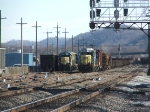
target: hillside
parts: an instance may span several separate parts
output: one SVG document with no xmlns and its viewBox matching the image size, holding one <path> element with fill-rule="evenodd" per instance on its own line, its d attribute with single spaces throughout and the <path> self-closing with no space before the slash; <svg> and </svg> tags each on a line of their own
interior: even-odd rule
<svg viewBox="0 0 150 112">
<path fill-rule="evenodd" d="M 78 40 L 79 37 L 79 42 L 80 48 L 84 46 L 85 47 L 92 47 L 103 50 L 103 51 L 108 52 L 117 52 L 118 46 L 120 43 L 122 51 L 126 52 L 141 51 L 145 51 L 147 48 L 148 41 L 147 43 L 148 37 L 140 30 L 121 30 L 116 33 L 113 29 L 100 29 L 102 30 L 97 30 L 93 32 L 94 33 L 88 32 L 82 33 L 74 37 L 74 51 L 77 52 Z M 45 39 L 40 41 L 39 40 L 38 45 L 39 49 L 43 49 L 42 50 L 38 50 L 44 52 L 46 48 L 47 44 L 47 39 Z M 53 49 L 55 49 L 54 53 L 56 50 L 57 41 L 56 37 L 54 37 L 49 39 L 50 50 L 52 47 L 52 41 L 53 43 Z M 65 39 L 63 38 L 59 38 L 59 46 L 60 52 L 63 51 L 64 51 Z M 12 40 L 8 42 L 3 44 L 4 47 L 12 46 L 16 46 L 16 40 Z M 71 52 L 72 40 L 71 38 L 67 38 L 67 50 Z M 24 40 L 24 46 L 30 46 L 35 45 L 35 42 Z M 18 48 L 20 45 L 20 39 L 18 42 Z"/>
</svg>

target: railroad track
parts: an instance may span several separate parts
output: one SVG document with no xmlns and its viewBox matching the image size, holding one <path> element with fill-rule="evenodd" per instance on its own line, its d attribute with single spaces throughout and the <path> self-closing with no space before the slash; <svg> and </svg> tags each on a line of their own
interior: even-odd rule
<svg viewBox="0 0 150 112">
<path fill-rule="evenodd" d="M 83 102 L 84 102 L 89 99 L 105 91 L 110 89 L 124 81 L 129 79 L 136 75 L 137 74 L 136 72 L 133 76 L 133 71 L 132 74 L 122 75 L 114 77 L 108 80 L 102 81 L 101 83 L 94 85 L 96 86 L 92 85 L 90 88 L 89 86 L 87 87 L 81 88 L 66 92 L 49 97 L 36 101 L 26 104 L 19 106 L 13 107 L 15 108 L 8 109 L 3 110 L 3 112 L 8 111 L 21 111 L 37 106 L 36 109 L 34 108 L 26 111 L 37 111 L 39 110 L 42 111 L 41 108 L 45 108 L 49 110 L 47 111 L 52 111 L 52 110 L 56 112 L 61 111 L 65 111 Z M 49 103 L 46 102 L 51 102 Z M 46 103 L 46 104 L 45 104 L 42 103 Z M 40 104 L 44 104 L 43 105 L 42 105 Z M 41 105 L 40 106 L 39 106 L 37 105 Z M 36 110 L 37 108 L 38 110 Z"/>
<path fill-rule="evenodd" d="M 50 82 L 46 81 L 50 79 L 48 79 L 40 79 L 41 75 L 40 77 L 39 75 L 39 77 L 40 80 L 24 82 L 21 82 L 16 85 L 17 84 L 13 84 L 14 86 L 10 87 L 12 88 L 6 89 L 2 89 L 1 92 L 0 97 L 9 96 L 11 96 L 12 94 L 12 96 L 27 92 L 31 92 L 35 89 L 34 88 L 38 87 L 47 88 L 56 88 L 58 87 L 63 88 L 63 86 L 65 87 L 67 85 L 80 83 L 88 81 L 91 81 L 92 77 L 93 78 L 101 77 L 103 75 L 101 74 L 105 74 L 110 71 L 104 71 L 99 73 L 97 72 L 90 74 L 92 73 L 85 73 L 83 76 L 83 72 L 81 76 L 79 77 L 73 78 L 69 78 L 65 80 L 61 80 L 48 83 Z M 54 76 L 50 78 L 51 79 L 54 78 L 56 78 L 56 76 Z M 29 77 L 29 78 L 33 77 L 33 75 Z M 72 75 L 68 76 L 66 77 L 72 77 L 70 76 Z M 20 84 L 20 86 L 16 86 L 18 85 Z M 63 77 L 65 77 L 64 75 Z M 79 76 L 79 73 L 78 74 Z"/>
</svg>

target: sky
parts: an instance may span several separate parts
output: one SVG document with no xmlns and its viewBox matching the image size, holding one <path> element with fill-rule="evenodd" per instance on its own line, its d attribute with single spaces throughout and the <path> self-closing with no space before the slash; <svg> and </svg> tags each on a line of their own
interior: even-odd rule
<svg viewBox="0 0 150 112">
<path fill-rule="evenodd" d="M 81 33 L 88 32 L 90 31 L 89 24 L 90 21 L 89 14 L 90 9 L 89 4 L 89 0 L 0 0 L 0 3 L 1 17 L 4 18 L 6 17 L 8 19 L 2 19 L 1 22 L 1 39 L 2 43 L 7 42 L 13 39 L 18 40 L 22 39 L 21 38 L 21 25 L 15 23 L 20 23 L 22 17 L 23 23 L 28 23 L 23 25 L 23 40 L 26 40 L 35 41 L 36 30 L 35 27 L 31 27 L 36 25 L 36 20 L 38 25 L 42 27 L 38 27 L 38 41 L 42 40 L 47 38 L 47 34 L 43 32 L 47 32 L 48 31 L 53 33 L 49 33 L 49 37 L 54 37 L 58 34 L 56 34 L 56 30 L 57 22 L 59 27 L 62 27 L 58 30 L 60 31 L 59 37 L 64 37 L 65 36 L 64 32 L 66 27 L 67 33 L 67 38 L 71 38 L 72 35 L 76 36 L 77 35 Z"/>
<path fill-rule="evenodd" d="M 65 37 L 65 34 L 61 32 L 65 32 L 65 27 L 68 33 L 67 34 L 67 38 L 71 38 L 73 34 L 73 36 L 75 36 L 81 33 L 89 32 L 90 30 L 89 26 L 90 18 L 90 11 L 89 0 L 0 0 L 0 3 L 1 17 L 4 18 L 6 17 L 8 19 L 2 19 L 1 22 L 1 39 L 2 43 L 7 42 L 13 39 L 17 40 L 21 40 L 21 25 L 15 23 L 20 23 L 22 17 L 23 23 L 28 23 L 23 25 L 23 40 L 26 40 L 35 41 L 36 35 L 36 31 L 35 27 L 31 27 L 36 25 L 36 20 L 38 25 L 42 27 L 38 27 L 38 41 L 42 40 L 47 38 L 47 34 L 44 32 L 51 32 L 53 33 L 49 33 L 49 37 L 54 37 L 57 35 L 56 30 L 57 22 L 59 27 L 62 27 L 58 30 L 60 31 L 59 36 L 60 37 Z M 144 9 L 137 9 L 135 13 L 139 15 L 141 15 L 137 13 L 139 13 Z M 103 1 L 108 1 L 113 3 L 113 0 L 100 0 Z M 110 10 L 112 13 L 112 17 L 114 14 L 114 10 Z M 103 13 L 104 12 L 106 11 L 102 9 Z M 143 0 L 139 1 L 140 2 Z"/>
</svg>

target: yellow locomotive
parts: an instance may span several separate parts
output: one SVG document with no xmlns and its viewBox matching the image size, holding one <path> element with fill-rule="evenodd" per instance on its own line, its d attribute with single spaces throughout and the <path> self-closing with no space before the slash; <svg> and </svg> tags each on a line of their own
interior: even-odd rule
<svg viewBox="0 0 150 112">
<path fill-rule="evenodd" d="M 63 52 L 59 54 L 58 59 L 58 67 L 59 71 L 69 71 L 76 70 L 78 66 L 77 65 L 78 57 L 77 53 L 71 52 Z"/>
</svg>

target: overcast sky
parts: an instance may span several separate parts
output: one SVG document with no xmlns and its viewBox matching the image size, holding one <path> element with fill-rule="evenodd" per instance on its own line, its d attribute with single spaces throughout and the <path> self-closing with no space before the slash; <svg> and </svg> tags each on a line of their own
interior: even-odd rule
<svg viewBox="0 0 150 112">
<path fill-rule="evenodd" d="M 39 41 L 46 38 L 46 33 L 42 33 L 47 31 L 54 33 L 49 34 L 49 37 L 55 37 L 56 35 L 56 29 L 53 27 L 56 27 L 58 21 L 58 24 L 61 28 L 58 30 L 61 32 L 59 36 L 64 37 L 64 33 L 65 29 L 66 28 L 68 32 L 67 37 L 71 37 L 73 35 L 75 36 L 81 33 L 87 32 L 90 30 L 89 25 L 90 18 L 89 17 L 89 13 L 90 9 L 89 4 L 89 0 L 0 0 L 0 6 L 1 14 L 2 18 L 6 17 L 8 19 L 2 19 L 2 24 L 1 22 L 2 28 L 2 42 L 6 42 L 13 39 L 18 40 L 20 40 L 21 36 L 21 27 L 19 24 L 15 24 L 21 22 L 21 18 L 23 19 L 23 23 L 27 23 L 27 25 L 23 25 L 23 38 L 24 40 L 28 40 L 35 41 L 35 27 L 31 27 L 36 25 L 36 21 L 38 22 L 38 26 L 42 26 L 38 28 L 38 41 Z"/>
</svg>

